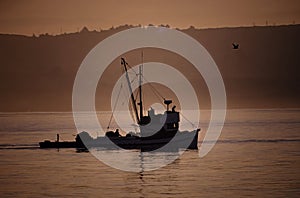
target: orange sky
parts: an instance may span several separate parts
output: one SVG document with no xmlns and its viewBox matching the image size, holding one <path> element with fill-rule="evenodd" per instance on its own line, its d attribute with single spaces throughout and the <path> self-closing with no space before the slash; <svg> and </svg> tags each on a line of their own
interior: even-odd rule
<svg viewBox="0 0 300 198">
<path fill-rule="evenodd" d="M 213 27 L 236 26 L 252 26 L 255 22 L 255 25 L 265 25 L 267 20 L 269 25 L 291 24 L 300 22 L 300 0 L 146 0 L 98 0 L 100 1 L 66 0 L 62 1 L 58 0 L 20 0 L 20 1 L 0 0 L 0 33 L 11 33 L 32 35 L 32 33 L 38 34 L 43 33 L 58 34 L 62 32 L 74 32 L 86 26 L 90 29 L 105 29 L 124 24 L 138 24 L 147 25 L 151 23 L 156 25 L 163 24 L 168 24 L 174 27 L 185 28 L 191 25 L 201 28 Z"/>
</svg>

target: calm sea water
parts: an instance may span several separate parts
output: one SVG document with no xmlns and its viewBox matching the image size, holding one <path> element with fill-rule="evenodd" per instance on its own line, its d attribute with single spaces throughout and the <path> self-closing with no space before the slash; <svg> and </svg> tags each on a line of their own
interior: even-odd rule
<svg viewBox="0 0 300 198">
<path fill-rule="evenodd" d="M 43 150 L 37 148 L 37 142 L 47 139 L 54 140 L 56 133 L 60 133 L 63 140 L 73 140 L 76 133 L 71 113 L 0 113 L 0 120 L 0 183 L 0 197 L 150 197 L 242 197 L 246 196 L 265 197 L 300 197 L 300 109 L 271 109 L 263 110 L 255 109 L 229 110 L 224 128 L 218 142 L 208 155 L 203 158 L 198 158 L 198 151 L 187 151 L 171 164 L 157 170 L 137 173 L 126 172 L 112 168 L 100 162 L 88 152 L 77 153 L 75 149 L 58 149 Z M 201 126 L 204 132 L 208 124 L 208 111 Z M 147 163 L 156 163 L 154 159 Z M 128 163 L 138 163 L 129 161 Z"/>
</svg>

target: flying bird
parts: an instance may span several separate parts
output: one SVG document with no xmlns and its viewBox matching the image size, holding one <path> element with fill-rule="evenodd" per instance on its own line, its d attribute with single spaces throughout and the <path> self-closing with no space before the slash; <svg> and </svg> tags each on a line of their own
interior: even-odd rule
<svg viewBox="0 0 300 198">
<path fill-rule="evenodd" d="M 233 48 L 234 49 L 238 49 L 239 48 L 239 44 L 233 43 L 232 42 Z"/>
</svg>

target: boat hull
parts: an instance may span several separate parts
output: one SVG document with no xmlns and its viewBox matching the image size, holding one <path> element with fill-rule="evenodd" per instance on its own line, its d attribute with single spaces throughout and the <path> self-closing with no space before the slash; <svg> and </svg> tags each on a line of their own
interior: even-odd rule
<svg viewBox="0 0 300 198">
<path fill-rule="evenodd" d="M 79 145 L 78 145 L 76 141 L 60 142 L 55 142 L 47 141 L 47 140 L 43 142 L 39 142 L 40 149 L 41 148 L 78 148 L 81 146 Z"/>
<path fill-rule="evenodd" d="M 193 149 L 198 149 L 198 130 L 190 132 L 179 132 L 175 137 L 169 138 L 151 139 L 147 138 L 135 137 L 99 137 L 95 139 L 91 139 L 82 141 L 64 142 L 56 142 L 47 141 L 39 142 L 40 148 L 84 148 L 88 149 L 93 148 L 120 149 L 139 149 L 142 151 L 148 151 L 159 150 L 163 151 L 168 150 L 175 150 L 180 148 Z"/>
</svg>

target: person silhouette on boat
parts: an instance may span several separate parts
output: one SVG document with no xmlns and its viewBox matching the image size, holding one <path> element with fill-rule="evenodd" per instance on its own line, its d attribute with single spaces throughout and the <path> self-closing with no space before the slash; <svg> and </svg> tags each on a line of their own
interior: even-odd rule
<svg viewBox="0 0 300 198">
<path fill-rule="evenodd" d="M 119 129 L 116 129 L 115 134 L 116 137 L 119 137 L 120 136 Z"/>
<path fill-rule="evenodd" d="M 175 104 L 172 108 L 172 112 L 177 112 L 175 110 L 176 106 Z"/>
<path fill-rule="evenodd" d="M 120 137 L 119 129 L 116 129 L 115 133 L 114 131 L 110 131 L 106 132 L 105 136 L 106 135 L 108 137 Z"/>
</svg>

